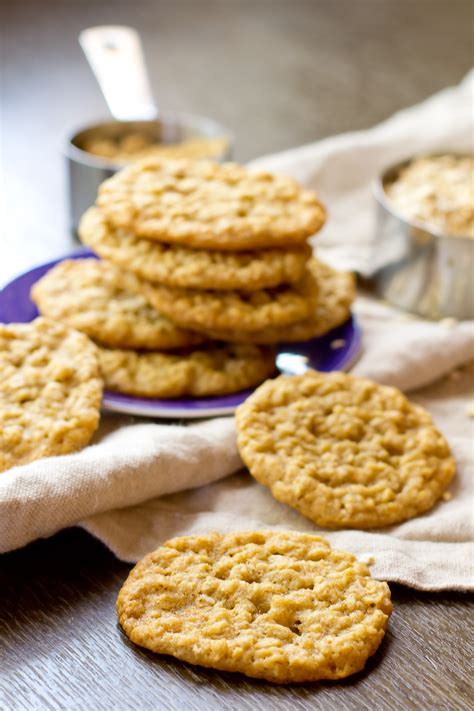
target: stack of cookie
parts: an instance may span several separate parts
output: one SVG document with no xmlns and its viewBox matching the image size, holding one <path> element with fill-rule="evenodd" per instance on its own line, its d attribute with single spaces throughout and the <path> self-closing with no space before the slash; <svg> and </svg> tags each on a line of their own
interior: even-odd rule
<svg viewBox="0 0 474 711">
<path fill-rule="evenodd" d="M 201 335 L 181 328 L 159 313 L 139 292 L 136 277 L 103 260 L 87 258 L 61 261 L 33 286 L 31 296 L 42 315 L 82 332 L 95 342 L 102 376 L 106 388 L 133 395 L 148 397 L 204 396 L 231 393 L 259 384 L 274 372 L 274 358 L 270 349 L 254 345 L 205 343 Z"/>
<path fill-rule="evenodd" d="M 313 313 L 317 302 L 317 283 L 307 266 L 310 250 L 306 240 L 324 223 L 324 211 L 315 194 L 300 188 L 294 180 L 263 173 L 253 173 L 241 166 L 199 161 L 166 161 L 154 159 L 135 164 L 104 183 L 100 189 L 96 207 L 85 215 L 80 229 L 81 239 L 101 256 L 134 273 L 139 279 L 140 292 L 162 313 L 182 328 L 190 329 L 219 341 L 258 342 L 267 329 L 280 329 L 306 319 Z"/>
<path fill-rule="evenodd" d="M 304 340 L 327 332 L 347 319 L 354 294 L 353 276 L 336 272 L 312 257 L 307 239 L 324 224 L 325 211 L 315 194 L 300 187 L 293 179 L 252 172 L 239 165 L 187 160 L 166 160 L 154 158 L 130 165 L 105 182 L 100 189 L 96 205 L 85 213 L 79 229 L 81 238 L 102 260 L 82 260 L 60 265 L 37 285 L 32 294 L 42 313 L 83 330 L 98 343 L 106 387 L 132 394 L 154 397 L 223 394 L 251 387 L 273 374 L 274 360 L 269 346 L 280 341 Z"/>
</svg>

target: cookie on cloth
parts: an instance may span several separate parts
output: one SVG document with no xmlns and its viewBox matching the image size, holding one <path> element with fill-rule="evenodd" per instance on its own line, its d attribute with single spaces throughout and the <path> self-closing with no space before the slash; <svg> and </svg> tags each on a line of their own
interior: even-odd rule
<svg viewBox="0 0 474 711">
<path fill-rule="evenodd" d="M 135 235 L 170 243 L 184 244 L 195 248 L 238 251 L 266 247 L 289 247 L 302 244 L 324 224 L 325 211 L 314 192 L 304 189 L 292 178 L 253 171 L 234 163 L 220 164 L 208 161 L 148 159 L 132 164 L 104 182 L 100 187 L 97 202 L 111 224 L 127 229 Z"/>
<path fill-rule="evenodd" d="M 15 466 L 24 464 L 43 457 L 66 454 L 80 449 L 88 443 L 99 423 L 99 411 L 102 394 L 102 385 L 95 346 L 85 335 L 43 318 L 39 318 L 30 323 L 20 324 L 0 325 L 0 472 Z"/>
<path fill-rule="evenodd" d="M 151 349 L 170 349 L 202 343 L 203 338 L 197 334 L 181 329 L 156 310 L 137 289 L 135 276 L 122 271 L 110 263 L 90 258 L 61 261 L 46 273 L 32 288 L 31 296 L 42 315 L 81 331 L 98 343 L 112 347 Z"/>
<path fill-rule="evenodd" d="M 143 352 L 125 350 L 98 348 L 100 368 L 107 389 L 136 396 L 162 398 L 175 398 L 185 396 L 199 397 L 234 393 L 259 384 L 275 373 L 275 358 L 271 349 L 252 345 L 210 344 L 209 346 L 177 353 Z"/>
<path fill-rule="evenodd" d="M 311 250 L 310 245 L 289 249 L 263 249 L 252 251 L 228 252 L 193 249 L 185 246 L 168 244 L 136 237 L 129 231 L 109 225 L 100 209 L 92 207 L 84 214 L 79 227 L 79 234 L 82 241 L 101 257 L 135 274 L 141 279 L 176 287 L 204 289 L 232 289 L 253 290 L 277 286 L 286 283 L 294 283 L 302 278 Z"/>
<path fill-rule="evenodd" d="M 237 672 L 278 683 L 339 679 L 360 671 L 382 641 L 392 608 L 388 584 L 371 579 L 368 568 L 349 553 L 332 549 L 325 539 L 305 533 L 272 531 L 228 533 L 212 533 L 172 539 L 144 558 L 134 567 L 119 593 L 117 607 L 120 624 L 131 641 L 160 654 L 168 654 L 186 662 L 225 671 Z"/>
<path fill-rule="evenodd" d="M 176 288 L 136 281 L 136 286 L 155 307 L 181 327 L 205 333 L 213 329 L 225 331 L 232 329 L 239 331 L 259 331 L 273 325 L 283 326 L 304 319 L 315 309 L 318 296 L 317 282 L 308 269 L 299 284 L 252 291 L 228 291 L 185 289 Z"/>
<path fill-rule="evenodd" d="M 227 331 L 223 330 L 211 329 L 204 331 L 209 338 L 231 342 L 266 344 L 303 341 L 322 336 L 343 323 L 350 317 L 351 307 L 356 295 L 356 281 L 353 273 L 338 271 L 316 258 L 312 258 L 308 263 L 308 267 L 316 279 L 318 294 L 315 307 L 309 318 L 288 325 L 284 327 L 272 326 L 253 332 L 247 332 L 236 329 Z"/>
<path fill-rule="evenodd" d="M 455 463 L 446 440 L 433 424 L 431 417 L 423 408 L 410 402 L 398 389 L 339 372 L 321 373 L 311 370 L 300 376 L 281 376 L 260 386 L 236 411 L 239 451 L 251 474 L 261 483 L 268 486 L 276 499 L 293 507 L 322 527 L 333 528 L 352 528 L 367 529 L 388 526 L 416 516 L 430 509 L 444 493 L 455 473 Z"/>
</svg>

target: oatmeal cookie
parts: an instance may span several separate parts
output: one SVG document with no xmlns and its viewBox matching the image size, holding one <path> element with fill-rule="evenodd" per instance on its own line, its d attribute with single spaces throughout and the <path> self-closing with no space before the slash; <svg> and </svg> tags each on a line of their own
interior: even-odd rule
<svg viewBox="0 0 474 711">
<path fill-rule="evenodd" d="M 282 286 L 272 289 L 249 291 L 223 291 L 184 289 L 174 288 L 161 285 L 152 285 L 145 282 L 137 283 L 137 287 L 154 306 L 180 326 L 202 332 L 206 332 L 213 329 L 226 331 L 232 329 L 255 332 L 273 325 L 284 325 L 298 321 L 308 316 L 316 307 L 318 291 L 316 281 L 308 269 L 300 283 L 290 286 Z"/>
<path fill-rule="evenodd" d="M 275 361 L 273 352 L 267 348 L 249 345 L 221 345 L 213 344 L 208 347 L 175 353 L 143 352 L 99 348 L 99 361 L 106 388 L 127 394 L 146 397 L 171 398 L 186 396 L 194 396 L 198 397 L 229 394 L 257 385 L 275 372 Z"/>
<path fill-rule="evenodd" d="M 102 388 L 95 346 L 85 335 L 43 318 L 39 318 L 29 324 L 0 325 L 0 471 L 44 457 L 64 454 L 78 450 L 87 444 L 98 425 Z"/>
<path fill-rule="evenodd" d="M 196 333 L 181 329 L 155 309 L 138 290 L 135 276 L 122 271 L 112 264 L 91 258 L 62 261 L 46 273 L 32 288 L 31 296 L 42 315 L 81 331 L 100 344 L 112 347 L 150 349 L 172 349 L 201 343 L 204 339 Z"/>
<path fill-rule="evenodd" d="M 269 173 L 251 171 L 235 163 L 220 164 L 208 161 L 147 159 L 131 165 L 104 182 L 100 187 L 97 203 L 113 226 L 126 228 L 136 235 L 165 242 L 184 244 L 198 248 L 236 251 L 267 247 L 287 247 L 303 243 L 324 224 L 325 212 L 315 193 L 305 190 L 289 177 L 275 176 Z"/>
<path fill-rule="evenodd" d="M 295 508 L 319 525 L 330 528 L 354 528 L 367 529 L 392 525 L 427 511 L 439 500 L 455 473 L 455 463 L 446 440 L 434 426 L 430 415 L 422 408 L 410 402 L 398 389 L 377 384 L 369 380 L 337 372 L 326 374 L 308 370 L 304 375 L 292 377 L 283 376 L 263 384 L 236 411 L 239 451 L 251 474 L 261 483 L 269 487 L 275 498 Z"/>
<path fill-rule="evenodd" d="M 79 232 L 82 241 L 101 257 L 108 260 L 125 269 L 133 272 L 141 279 L 174 287 L 226 290 L 253 290 L 297 282 L 302 278 L 306 263 L 311 254 L 309 245 L 291 249 L 264 249 L 252 251 L 230 252 L 200 250 L 178 245 L 171 245 L 136 237 L 127 230 L 110 226 L 100 209 L 93 207 L 86 212 L 80 223 Z"/>
<path fill-rule="evenodd" d="M 230 342 L 268 344 L 303 341 L 323 335 L 345 322 L 349 318 L 351 306 L 356 294 L 356 282 L 353 273 L 337 271 L 317 259 L 313 258 L 308 265 L 316 280 L 318 291 L 318 295 L 315 308 L 309 318 L 288 325 L 284 327 L 273 326 L 254 332 L 246 332 L 236 329 L 227 331 L 214 329 L 206 329 L 205 333 L 210 338 Z"/>
<path fill-rule="evenodd" d="M 349 553 L 332 549 L 324 538 L 296 532 L 258 531 L 224 534 L 212 533 L 172 539 L 144 558 L 134 567 L 119 593 L 117 604 L 119 621 L 131 641 L 158 653 L 171 655 L 183 661 L 220 670 L 236 672 L 278 683 L 339 679 L 360 671 L 382 641 L 392 608 L 388 584 L 371 579 L 368 567 Z"/>
</svg>

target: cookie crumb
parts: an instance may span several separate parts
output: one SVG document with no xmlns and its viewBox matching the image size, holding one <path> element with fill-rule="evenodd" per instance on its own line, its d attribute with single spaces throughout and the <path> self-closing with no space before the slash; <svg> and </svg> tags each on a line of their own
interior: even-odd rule
<svg viewBox="0 0 474 711">
<path fill-rule="evenodd" d="M 452 498 L 452 494 L 448 491 L 447 491 L 443 493 L 442 497 L 444 501 L 450 501 Z"/>
<path fill-rule="evenodd" d="M 335 350 L 344 347 L 346 343 L 346 339 L 334 339 L 330 344 L 331 349 Z"/>
</svg>

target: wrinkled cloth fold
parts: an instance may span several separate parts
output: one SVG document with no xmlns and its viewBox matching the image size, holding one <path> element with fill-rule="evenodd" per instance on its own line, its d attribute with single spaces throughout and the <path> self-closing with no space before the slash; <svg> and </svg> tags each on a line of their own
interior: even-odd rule
<svg viewBox="0 0 474 711">
<path fill-rule="evenodd" d="M 317 190 L 328 210 L 328 219 L 323 229 L 314 239 L 319 255 L 337 268 L 357 271 L 366 277 L 372 274 L 372 246 L 375 235 L 375 216 L 372 186 L 374 179 L 387 168 L 416 154 L 447 151 L 472 152 L 474 148 L 473 108 L 474 102 L 474 68 L 458 86 L 447 88 L 417 105 L 398 112 L 372 129 L 343 134 L 252 161 L 252 167 L 292 176 L 308 187 Z"/>
<path fill-rule="evenodd" d="M 451 444 L 459 469 L 450 490 L 451 496 L 423 515 L 391 528 L 378 531 L 325 531 L 275 499 L 244 471 L 237 451 L 234 421 L 230 416 L 196 424 L 168 424 L 104 414 L 91 446 L 75 454 L 40 460 L 0 474 L 0 552 L 9 551 L 73 525 L 81 525 L 123 559 L 132 562 L 170 537 L 212 530 L 272 528 L 312 531 L 367 560 L 374 557 L 373 574 L 380 578 L 428 590 L 473 588 L 474 465 L 473 422 L 467 411 L 474 398 L 474 371 L 462 367 L 474 358 L 474 323 L 430 322 L 409 316 L 367 295 L 358 297 L 354 310 L 363 332 L 363 350 L 352 372 L 410 391 L 412 398 L 426 407 Z M 328 224 L 315 240 L 317 254 L 339 268 L 370 274 L 370 251 L 373 229 L 372 179 L 382 168 L 415 152 L 452 148 L 459 150 L 470 149 L 473 132 L 472 104 L 474 79 L 473 72 L 458 86 L 444 91 L 413 108 L 401 112 L 371 130 L 336 137 L 253 162 L 253 166 L 293 175 L 310 187 L 315 187 L 329 207 Z"/>
<path fill-rule="evenodd" d="M 242 466 L 236 445 L 232 418 L 221 418 L 189 426 L 159 424 L 131 421 L 129 417 L 104 416 L 93 443 L 78 453 L 40 460 L 15 468 L 0 476 L 0 553 L 22 546 L 39 537 L 49 536 L 65 527 L 76 524 L 82 518 L 113 509 L 139 504 L 151 498 L 205 485 L 230 474 Z"/>
</svg>

